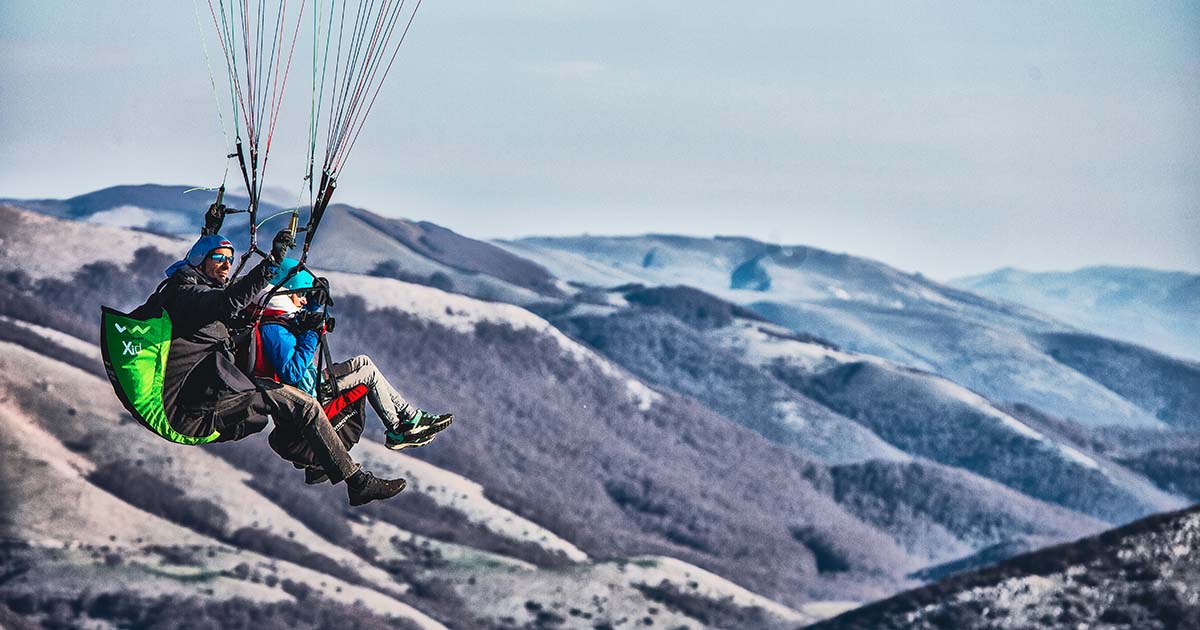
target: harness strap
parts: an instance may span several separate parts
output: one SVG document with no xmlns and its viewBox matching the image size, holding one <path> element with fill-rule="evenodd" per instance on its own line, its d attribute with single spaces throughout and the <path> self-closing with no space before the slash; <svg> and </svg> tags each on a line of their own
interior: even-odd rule
<svg viewBox="0 0 1200 630">
<path fill-rule="evenodd" d="M 318 359 L 317 374 L 318 381 L 317 388 L 318 393 L 322 392 L 321 381 L 324 378 L 328 379 L 329 386 L 327 391 L 330 392 L 330 398 L 337 396 L 340 390 L 338 386 L 336 376 L 334 376 L 331 369 L 333 364 L 325 330 L 322 328 L 319 332 L 319 342 L 318 340 L 320 354 Z"/>
</svg>

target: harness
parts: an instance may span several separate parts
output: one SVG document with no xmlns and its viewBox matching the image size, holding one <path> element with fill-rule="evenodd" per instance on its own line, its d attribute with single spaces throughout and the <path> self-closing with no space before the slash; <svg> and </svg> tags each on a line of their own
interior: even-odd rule
<svg viewBox="0 0 1200 630">
<path fill-rule="evenodd" d="M 354 442 L 362 432 L 368 386 L 362 385 L 336 391 L 330 386 L 334 381 L 328 374 L 328 368 L 332 365 L 324 331 L 320 331 L 318 346 L 318 363 L 317 398 L 336 432 L 348 428 L 357 431 Z M 283 325 L 295 334 L 289 312 L 254 305 L 243 315 L 250 320 L 249 328 L 238 335 L 235 353 L 242 371 L 252 377 L 282 382 L 278 372 L 265 355 L 262 342 L 262 327 L 269 324 Z M 326 368 L 323 374 L 321 368 L 322 362 Z"/>
</svg>

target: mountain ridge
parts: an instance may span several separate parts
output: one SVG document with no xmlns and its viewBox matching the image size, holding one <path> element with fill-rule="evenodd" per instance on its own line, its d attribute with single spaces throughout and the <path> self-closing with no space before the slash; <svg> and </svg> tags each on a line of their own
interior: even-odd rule
<svg viewBox="0 0 1200 630">
<path fill-rule="evenodd" d="M 1113 338 L 1146 346 L 1159 352 L 1190 360 L 1200 360 L 1200 313 L 1200 274 L 1179 270 L 1162 270 L 1140 267 L 1097 265 L 1066 272 L 1031 272 L 1008 268 L 948 281 L 951 285 L 999 299 L 1041 310 L 1081 328 Z"/>
</svg>

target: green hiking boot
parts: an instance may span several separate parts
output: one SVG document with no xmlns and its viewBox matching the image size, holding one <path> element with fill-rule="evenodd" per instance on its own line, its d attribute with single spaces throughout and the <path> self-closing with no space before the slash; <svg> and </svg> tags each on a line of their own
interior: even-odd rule
<svg viewBox="0 0 1200 630">
<path fill-rule="evenodd" d="M 423 411 L 418 411 L 416 416 L 411 420 L 401 423 L 399 430 L 385 432 L 385 446 L 391 450 L 399 450 L 405 448 L 422 446 L 432 441 L 436 434 L 447 428 L 453 421 L 453 414 L 434 415 Z"/>
<path fill-rule="evenodd" d="M 396 432 L 390 431 L 385 431 L 385 447 L 391 450 L 400 450 L 406 448 L 423 446 L 431 442 L 436 435 L 433 433 L 422 433 L 418 434 L 408 433 L 401 431 Z"/>
<path fill-rule="evenodd" d="M 436 415 L 423 411 L 418 410 L 417 414 L 412 420 L 406 421 L 401 423 L 401 431 L 407 433 L 414 434 L 437 433 L 445 429 L 452 423 L 454 418 L 453 414 L 446 414 Z"/>
</svg>

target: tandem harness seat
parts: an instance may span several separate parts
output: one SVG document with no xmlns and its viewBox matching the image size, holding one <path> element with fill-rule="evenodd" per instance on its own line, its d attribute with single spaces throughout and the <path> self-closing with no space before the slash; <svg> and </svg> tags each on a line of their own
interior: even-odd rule
<svg viewBox="0 0 1200 630">
<path fill-rule="evenodd" d="M 317 390 L 317 397 L 335 431 L 348 449 L 359 441 L 365 426 L 365 407 L 368 391 L 367 385 L 360 385 L 339 391 L 333 378 L 322 378 Z M 279 376 L 269 364 L 262 350 L 262 325 L 275 323 L 284 324 L 283 312 L 254 306 L 248 313 L 253 322 L 248 330 L 244 331 L 238 339 L 235 352 L 239 367 L 246 373 L 254 378 L 280 381 Z M 329 365 L 329 352 L 324 333 L 320 333 L 319 345 L 322 353 L 321 358 L 325 365 Z"/>
</svg>

